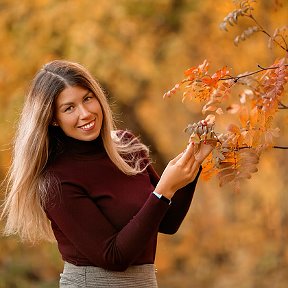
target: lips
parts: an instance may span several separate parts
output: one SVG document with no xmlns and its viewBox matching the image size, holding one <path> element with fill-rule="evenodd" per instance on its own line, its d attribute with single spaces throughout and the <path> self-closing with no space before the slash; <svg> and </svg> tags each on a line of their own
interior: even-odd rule
<svg viewBox="0 0 288 288">
<path fill-rule="evenodd" d="M 79 128 L 85 131 L 89 131 L 93 129 L 95 126 L 95 120 L 94 120 L 90 122 L 81 126 L 79 126 Z"/>
</svg>

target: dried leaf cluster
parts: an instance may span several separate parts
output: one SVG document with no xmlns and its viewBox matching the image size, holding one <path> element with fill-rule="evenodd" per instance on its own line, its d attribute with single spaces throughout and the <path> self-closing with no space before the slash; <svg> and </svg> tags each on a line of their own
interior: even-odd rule
<svg viewBox="0 0 288 288">
<path fill-rule="evenodd" d="M 277 60 L 270 66 L 265 68 L 258 66 L 259 70 L 234 76 L 230 75 L 229 69 L 223 67 L 214 73 L 209 73 L 209 64 L 207 60 L 198 66 L 185 70 L 185 78 L 174 86 L 171 90 L 164 94 L 164 98 L 170 97 L 181 89 L 183 93 L 182 101 L 203 101 L 202 114 L 210 113 L 205 119 L 193 124 L 189 124 L 186 130 L 190 135 L 190 141 L 197 143 L 209 140 L 216 140 L 217 144 L 212 153 L 203 165 L 203 177 L 208 180 L 214 175 L 218 175 L 220 187 L 232 181 L 237 189 L 242 179 L 250 179 L 252 173 L 258 172 L 257 165 L 262 152 L 275 146 L 275 137 L 279 137 L 280 129 L 274 125 L 275 114 L 281 109 L 288 109 L 282 102 L 286 92 L 288 77 L 288 71 L 287 56 Z M 256 26 L 250 27 L 234 39 L 237 45 L 240 40 L 244 40 L 255 32 L 262 31 L 269 37 L 269 47 L 273 42 L 287 52 L 287 45 L 284 33 L 287 29 L 277 28 L 272 36 L 262 28 L 254 18 L 252 14 L 253 9 L 251 5 L 252 1 L 238 1 L 239 7 L 227 15 L 221 24 L 221 28 L 227 30 L 227 26 L 236 24 L 239 17 L 248 17 L 255 20 Z M 226 131 L 222 133 L 215 132 L 216 116 L 220 117 L 225 113 L 233 114 L 238 120 L 239 125 L 229 124 Z M 241 88 L 239 101 L 229 105 L 226 100 L 231 99 L 235 85 Z"/>
<path fill-rule="evenodd" d="M 288 52 L 287 39 L 287 35 L 288 27 L 286 26 L 276 28 L 272 35 L 265 30 L 259 22 L 255 18 L 253 14 L 254 7 L 251 5 L 257 1 L 253 0 L 237 0 L 239 1 L 234 1 L 238 8 L 229 13 L 223 20 L 219 25 L 221 30 L 228 31 L 228 26 L 233 26 L 238 24 L 239 18 L 248 18 L 252 21 L 253 25 L 248 27 L 239 35 L 234 38 L 234 43 L 237 47 L 240 41 L 244 41 L 255 33 L 258 32 L 262 32 L 268 36 L 268 48 L 272 48 L 273 44 L 277 45 Z"/>
</svg>

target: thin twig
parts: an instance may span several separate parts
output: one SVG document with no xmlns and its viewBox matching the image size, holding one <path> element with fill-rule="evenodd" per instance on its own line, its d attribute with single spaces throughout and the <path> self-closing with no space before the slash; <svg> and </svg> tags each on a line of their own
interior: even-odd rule
<svg viewBox="0 0 288 288">
<path fill-rule="evenodd" d="M 251 149 L 254 147 L 250 146 L 242 146 L 238 147 L 231 147 L 233 152 L 238 151 L 244 149 Z M 273 146 L 270 148 L 278 149 L 282 149 L 287 150 L 288 148 L 288 146 Z"/>
<path fill-rule="evenodd" d="M 272 37 L 258 22 L 254 17 L 252 14 L 248 15 L 247 17 L 251 18 L 260 29 L 259 31 L 265 34 L 271 39 L 273 39 L 271 40 L 285 51 L 288 52 L 288 48 L 283 46 L 283 45 L 276 40 L 275 41 L 275 37 Z"/>
<path fill-rule="evenodd" d="M 266 68 L 261 66 L 258 64 L 257 66 L 261 69 L 251 72 L 238 76 L 231 76 L 220 78 L 219 80 L 225 81 L 226 80 L 234 80 L 236 82 L 241 78 L 243 78 L 254 75 L 255 74 L 259 73 L 263 71 L 274 69 L 280 68 L 279 66 L 275 66 L 269 67 Z M 288 64 L 284 64 L 283 66 L 288 66 Z"/>
<path fill-rule="evenodd" d="M 288 106 L 283 104 L 284 103 L 280 102 L 278 104 L 278 109 L 288 109 Z"/>
<path fill-rule="evenodd" d="M 280 149 L 286 149 L 284 150 L 288 149 L 288 147 L 286 146 L 274 146 L 271 148 Z"/>
<path fill-rule="evenodd" d="M 277 37 L 280 37 L 284 43 L 286 47 L 286 51 L 288 51 L 288 45 L 286 41 L 286 40 L 282 34 L 279 34 L 275 36 L 274 39 Z"/>
</svg>

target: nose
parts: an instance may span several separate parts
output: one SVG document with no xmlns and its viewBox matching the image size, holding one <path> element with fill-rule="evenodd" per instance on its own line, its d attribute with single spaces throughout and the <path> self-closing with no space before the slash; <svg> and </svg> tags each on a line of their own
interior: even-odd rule
<svg viewBox="0 0 288 288">
<path fill-rule="evenodd" d="M 78 107 L 79 117 L 81 119 L 85 119 L 89 117 L 91 113 L 89 111 L 85 106 L 81 105 Z"/>
</svg>

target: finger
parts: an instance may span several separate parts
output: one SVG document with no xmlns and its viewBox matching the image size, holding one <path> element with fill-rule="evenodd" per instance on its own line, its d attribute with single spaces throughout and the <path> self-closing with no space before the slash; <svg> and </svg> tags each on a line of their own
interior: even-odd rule
<svg viewBox="0 0 288 288">
<path fill-rule="evenodd" d="M 199 152 L 198 150 L 196 154 L 195 152 L 195 159 L 197 159 L 201 164 L 204 160 L 211 152 L 215 147 L 215 143 L 211 142 L 208 143 L 202 143 L 201 142 Z"/>
<path fill-rule="evenodd" d="M 186 164 L 190 159 L 191 161 L 193 157 L 194 159 L 194 143 L 190 142 L 192 143 L 189 143 L 186 149 L 183 153 L 181 157 L 178 162 L 182 164 Z"/>
<path fill-rule="evenodd" d="M 196 170 L 196 175 L 198 171 L 201 164 L 202 163 L 198 161 L 197 156 L 196 158 L 194 154 L 194 158 L 193 161 L 188 161 L 186 165 L 190 165 L 186 167 L 193 173 L 193 171 L 195 172 Z"/>
<path fill-rule="evenodd" d="M 196 143 L 194 147 L 194 155 L 196 155 L 200 150 L 201 144 L 202 142 L 198 143 Z"/>
<path fill-rule="evenodd" d="M 182 156 L 184 152 L 182 152 L 170 161 L 171 164 L 175 164 Z"/>
<path fill-rule="evenodd" d="M 212 146 L 214 148 L 215 148 L 217 144 L 217 140 L 215 139 L 207 139 L 206 142 L 206 144 Z"/>
<path fill-rule="evenodd" d="M 193 172 L 191 179 L 192 179 L 194 180 L 198 173 L 201 163 L 200 163 L 195 159 L 194 163 L 193 161 L 192 174 Z"/>
</svg>

